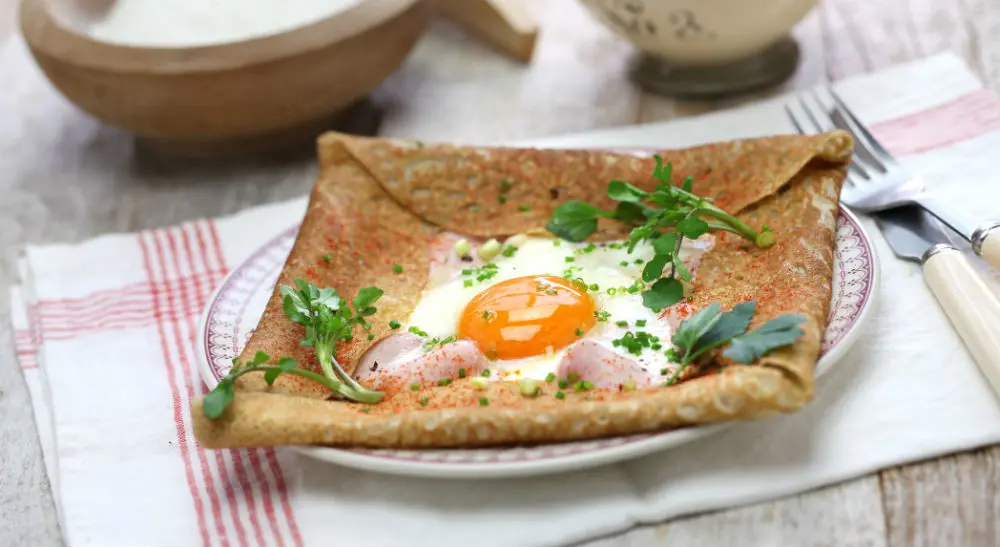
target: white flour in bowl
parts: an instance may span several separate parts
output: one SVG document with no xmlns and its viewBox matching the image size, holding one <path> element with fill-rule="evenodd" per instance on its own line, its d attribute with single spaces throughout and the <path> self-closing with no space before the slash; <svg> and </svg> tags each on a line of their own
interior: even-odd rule
<svg viewBox="0 0 1000 547">
<path fill-rule="evenodd" d="M 103 18 L 92 21 L 84 30 L 91 39 L 122 45 L 154 47 L 183 47 L 202 46 L 243 40 L 275 34 L 312 23 L 358 4 L 365 0 L 170 0 L 117 0 Z"/>
</svg>

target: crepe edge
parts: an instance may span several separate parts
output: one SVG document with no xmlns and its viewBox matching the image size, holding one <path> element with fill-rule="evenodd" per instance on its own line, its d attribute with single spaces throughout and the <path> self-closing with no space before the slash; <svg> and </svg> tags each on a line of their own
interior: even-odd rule
<svg viewBox="0 0 1000 547">
<path fill-rule="evenodd" d="M 212 420 L 204 415 L 200 399 L 192 405 L 192 421 L 195 435 L 204 448 L 230 448 L 284 445 L 314 445 L 389 448 L 470 447 L 574 441 L 627 434 L 637 434 L 693 425 L 757 419 L 798 410 L 812 399 L 812 390 L 804 390 L 783 371 L 768 366 L 740 366 L 638 397 L 612 401 L 584 401 L 558 408 L 541 410 L 524 409 L 455 408 L 404 413 L 390 416 L 370 417 L 324 401 L 275 393 L 243 392 L 230 406 L 222 417 Z"/>
</svg>

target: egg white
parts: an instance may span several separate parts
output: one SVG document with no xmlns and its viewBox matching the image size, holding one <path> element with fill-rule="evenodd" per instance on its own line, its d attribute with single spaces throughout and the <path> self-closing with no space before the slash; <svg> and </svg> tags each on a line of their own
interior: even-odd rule
<svg viewBox="0 0 1000 547">
<path fill-rule="evenodd" d="M 670 365 L 663 351 L 670 347 L 670 325 L 642 303 L 641 290 L 630 291 L 622 290 L 641 280 L 642 267 L 654 255 L 651 244 L 641 243 L 629 253 L 626 245 L 613 249 L 606 241 L 587 251 L 589 243 L 574 243 L 546 238 L 517 236 L 507 241 L 516 243 L 517 250 L 510 256 L 498 256 L 491 261 L 496 265 L 496 275 L 486 280 L 476 282 L 475 275 L 463 275 L 458 268 L 443 281 L 427 288 L 406 323 L 427 333 L 427 337 L 441 339 L 457 335 L 458 324 L 466 305 L 479 293 L 498 283 L 515 278 L 532 275 L 564 276 L 568 268 L 572 268 L 572 277 L 581 278 L 589 285 L 597 285 L 600 289 L 589 292 L 595 302 L 596 311 L 610 314 L 608 321 L 599 321 L 579 339 L 594 340 L 615 352 L 637 361 L 648 370 L 658 370 Z M 516 379 L 522 377 L 542 379 L 555 370 L 571 344 L 542 355 L 521 359 L 492 361 L 490 365 L 496 379 Z M 613 346 L 612 341 L 631 331 L 641 330 L 660 338 L 662 346 L 659 350 L 644 348 L 640 355 L 629 354 L 624 348 Z M 682 258 L 695 251 L 686 239 L 681 251 Z M 483 265 L 479 262 L 466 265 L 469 270 Z M 645 321 L 645 326 L 637 328 L 636 321 Z M 618 326 L 621 321 L 627 322 L 627 326 Z M 466 286 L 469 279 L 473 280 L 472 286 Z"/>
</svg>

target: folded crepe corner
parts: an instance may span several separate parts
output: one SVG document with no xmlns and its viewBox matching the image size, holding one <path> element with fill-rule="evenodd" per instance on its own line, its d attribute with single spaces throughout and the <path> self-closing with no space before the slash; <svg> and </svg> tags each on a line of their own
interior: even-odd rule
<svg viewBox="0 0 1000 547">
<path fill-rule="evenodd" d="M 836 131 L 812 136 L 780 136 L 730 141 L 657 153 L 672 164 L 675 177 L 693 176 L 697 193 L 715 198 L 719 205 L 752 225 L 769 224 L 779 241 L 769 249 L 750 248 L 740 238 L 724 237 L 702 259 L 691 304 L 696 309 L 716 301 L 725 309 L 754 298 L 759 302 L 751 329 L 786 312 L 805 315 L 804 334 L 796 343 L 768 354 L 751 365 L 722 365 L 717 373 L 700 376 L 668 388 L 575 394 L 564 399 L 521 397 L 515 382 L 491 382 L 486 391 L 477 391 L 463 378 L 446 387 L 392 393 L 382 402 L 371 406 L 330 400 L 325 387 L 285 374 L 269 387 L 258 372 L 237 379 L 235 400 L 219 419 L 206 418 L 200 398 L 192 403 L 193 430 L 200 443 L 209 449 L 293 444 L 382 447 L 462 447 L 566 441 L 653 431 L 712 422 L 754 419 L 798 410 L 814 398 L 814 375 L 831 296 L 838 197 L 853 144 L 850 134 Z M 377 285 L 386 291 L 371 322 L 376 341 L 389 333 L 388 319 L 408 317 L 428 280 L 430 240 L 442 230 L 489 238 L 543 229 L 557 204 L 576 199 L 610 208 L 606 184 L 614 178 L 652 189 L 653 154 L 614 153 L 594 150 L 551 150 L 447 145 L 327 133 L 318 142 L 320 171 L 296 240 L 276 285 L 302 279 L 353 296 L 362 286 Z M 310 349 L 299 345 L 304 329 L 285 318 L 277 286 L 240 358 L 246 360 L 258 351 L 307 363 L 316 361 Z M 339 351 L 338 359 L 349 372 L 372 343 L 361 338 Z M 508 203 L 531 205 L 518 215 L 496 199 L 501 181 L 509 181 Z M 625 234 L 619 226 L 602 224 L 597 238 L 621 238 Z M 403 264 L 407 276 L 393 275 L 392 264 Z M 481 395 L 490 399 L 488 408 L 476 404 Z"/>
</svg>

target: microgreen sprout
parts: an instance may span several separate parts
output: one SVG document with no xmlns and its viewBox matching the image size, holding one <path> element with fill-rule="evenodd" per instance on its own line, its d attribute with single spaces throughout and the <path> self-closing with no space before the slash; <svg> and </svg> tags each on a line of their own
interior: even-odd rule
<svg viewBox="0 0 1000 547">
<path fill-rule="evenodd" d="M 680 301 L 684 296 L 682 281 L 691 281 L 691 273 L 681 259 L 680 252 L 684 238 L 695 239 L 710 231 L 727 231 L 738 235 L 750 241 L 760 248 L 769 247 L 775 243 L 775 235 L 766 225 L 759 231 L 715 205 L 713 200 L 692 193 L 692 177 L 687 177 L 679 187 L 671 184 L 672 166 L 657 155 L 653 176 L 658 182 L 651 193 L 619 180 L 610 181 L 607 195 L 618 203 L 614 210 L 606 210 L 582 201 L 568 201 L 557 206 L 546 227 L 553 234 L 568 241 L 581 242 L 595 232 L 600 218 L 615 219 L 633 226 L 626 249 L 631 253 L 640 242 L 650 242 L 654 251 L 653 258 L 645 262 L 642 273 L 642 280 L 651 285 L 646 290 L 630 288 L 629 293 L 634 294 L 641 290 L 644 306 L 653 309 L 663 309 Z M 623 267 L 630 265 L 626 261 L 621 261 Z M 664 277 L 664 271 L 669 268 L 669 273 Z"/>
</svg>

